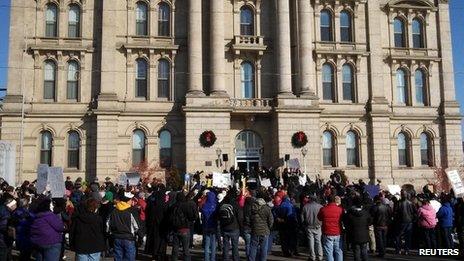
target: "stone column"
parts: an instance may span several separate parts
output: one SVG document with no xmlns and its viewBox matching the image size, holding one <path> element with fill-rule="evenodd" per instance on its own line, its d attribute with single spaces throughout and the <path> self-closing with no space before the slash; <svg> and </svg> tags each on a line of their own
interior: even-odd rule
<svg viewBox="0 0 464 261">
<path fill-rule="evenodd" d="M 292 88 L 291 65 L 291 52 L 290 29 L 290 17 L 289 0 L 276 0 L 277 12 L 277 37 L 278 41 L 276 46 L 278 62 L 277 64 L 278 82 L 278 92 L 279 96 L 292 96 Z"/>
<path fill-rule="evenodd" d="M 298 23 L 299 33 L 299 50 L 300 68 L 299 79 L 301 95 L 308 96 L 315 96 L 314 85 L 311 89 L 311 78 L 314 74 L 313 72 L 314 64 L 313 66 L 312 45 L 312 31 L 311 31 L 313 24 L 311 21 L 313 10 L 310 1 L 304 0 L 298 0 L 298 17 L 299 25 Z"/>
<path fill-rule="evenodd" d="M 189 76 L 188 95 L 198 96 L 199 95 L 204 95 L 202 85 L 202 17 L 202 0 L 189 0 L 189 10 L 188 33 L 188 60 Z"/>
<path fill-rule="evenodd" d="M 221 0 L 211 0 L 210 3 L 211 12 L 210 21 L 210 30 L 211 52 L 211 95 L 216 96 L 227 96 L 225 89 L 225 83 L 224 78 L 225 74 L 224 65 L 225 56 L 224 33 L 224 2 Z"/>
</svg>

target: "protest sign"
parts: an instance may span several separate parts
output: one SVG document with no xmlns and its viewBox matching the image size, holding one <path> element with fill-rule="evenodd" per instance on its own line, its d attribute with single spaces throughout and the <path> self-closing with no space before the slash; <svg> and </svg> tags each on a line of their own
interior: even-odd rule
<svg viewBox="0 0 464 261">
<path fill-rule="evenodd" d="M 393 195 L 400 195 L 401 193 L 401 187 L 398 185 L 387 185 L 388 189 L 389 192 Z"/>
<path fill-rule="evenodd" d="M 232 181 L 231 178 L 230 173 L 213 173 L 213 187 L 224 188 L 226 188 L 232 185 Z"/>
<path fill-rule="evenodd" d="M 266 178 L 263 178 L 261 181 L 261 186 L 266 187 L 264 188 L 268 188 L 272 186 L 270 179 Z"/>
<path fill-rule="evenodd" d="M 123 185 L 124 187 L 127 183 L 127 177 L 125 173 L 120 173 L 118 181 L 118 185 Z"/>
<path fill-rule="evenodd" d="M 365 188 L 370 197 L 373 198 L 376 196 L 378 196 L 380 191 L 380 187 L 377 185 L 366 185 Z"/>
<path fill-rule="evenodd" d="M 41 194 L 42 193 L 45 191 L 47 185 L 48 175 L 48 165 L 44 164 L 39 164 L 37 168 L 37 180 L 36 185 L 37 193 Z"/>
<path fill-rule="evenodd" d="M 48 168 L 48 177 L 47 182 L 50 188 L 50 193 L 51 191 L 52 198 L 62 198 L 65 194 L 65 188 L 63 174 L 63 169 L 60 167 L 52 167 Z"/>
<path fill-rule="evenodd" d="M 305 175 L 298 175 L 299 185 L 304 186 L 306 185 L 307 181 L 307 176 Z"/>
<path fill-rule="evenodd" d="M 135 186 L 139 185 L 140 181 L 140 174 L 137 172 L 126 172 L 125 174 L 130 186 Z"/>
<path fill-rule="evenodd" d="M 288 162 L 288 168 L 293 169 L 300 169 L 300 164 L 298 159 L 296 158 L 292 159 L 291 158 Z"/>
<path fill-rule="evenodd" d="M 447 174 L 449 180 L 453 188 L 455 195 L 459 195 L 464 194 L 464 186 L 459 173 L 457 170 L 451 170 L 453 171 L 448 171 Z"/>
<path fill-rule="evenodd" d="M 7 181 L 9 185 L 14 186 L 15 186 L 16 180 L 16 147 L 12 142 L 4 141 L 0 141 L 0 177 L 2 177 Z"/>
</svg>

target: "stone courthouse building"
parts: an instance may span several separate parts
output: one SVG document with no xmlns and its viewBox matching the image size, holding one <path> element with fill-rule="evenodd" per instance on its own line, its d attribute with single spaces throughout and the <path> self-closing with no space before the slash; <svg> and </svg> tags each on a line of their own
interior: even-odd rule
<svg viewBox="0 0 464 261">
<path fill-rule="evenodd" d="M 12 0 L 10 34 L 8 88 L 1 114 L 1 139 L 17 144 L 17 180 L 35 179 L 37 164 L 42 163 L 64 167 L 65 175 L 88 177 L 114 176 L 145 160 L 151 165 L 191 172 L 198 170 L 219 171 L 218 158 L 227 153 L 228 159 L 222 167 L 277 166 L 289 154 L 291 159 L 297 159 L 312 177 L 318 173 L 325 177 L 337 169 L 343 169 L 350 179 L 381 179 L 385 183 L 421 182 L 433 178 L 433 167 L 451 167 L 462 160 L 461 118 L 455 92 L 448 0 L 34 0 Z M 301 130 L 307 135 L 306 153 L 292 145 L 292 135 Z M 204 131 L 212 131 L 217 139 L 212 147 L 202 147 L 199 138 Z"/>
</svg>

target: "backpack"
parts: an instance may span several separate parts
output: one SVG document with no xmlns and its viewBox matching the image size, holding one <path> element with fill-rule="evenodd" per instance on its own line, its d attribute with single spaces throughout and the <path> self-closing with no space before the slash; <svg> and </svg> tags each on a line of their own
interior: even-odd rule
<svg viewBox="0 0 464 261">
<path fill-rule="evenodd" d="M 188 221 L 179 205 L 176 206 L 175 205 L 171 214 L 170 220 L 173 227 L 178 229 L 183 227 L 188 226 Z"/>
<path fill-rule="evenodd" d="M 234 222 L 235 215 L 234 214 L 233 206 L 229 204 L 222 204 L 219 210 L 219 217 L 221 224 L 226 225 L 230 224 Z"/>
</svg>

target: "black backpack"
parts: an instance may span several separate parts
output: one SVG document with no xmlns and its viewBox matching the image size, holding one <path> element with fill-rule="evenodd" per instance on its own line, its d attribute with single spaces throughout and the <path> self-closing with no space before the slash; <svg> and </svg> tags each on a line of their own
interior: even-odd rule
<svg viewBox="0 0 464 261">
<path fill-rule="evenodd" d="M 228 225 L 234 222 L 234 218 L 235 218 L 233 206 L 229 204 L 222 204 L 219 210 L 219 217 L 221 224 L 226 225 Z"/>
<path fill-rule="evenodd" d="M 174 207 L 170 217 L 171 224 L 173 227 L 178 229 L 181 228 L 188 226 L 188 221 L 179 205 L 175 206 Z"/>
</svg>

